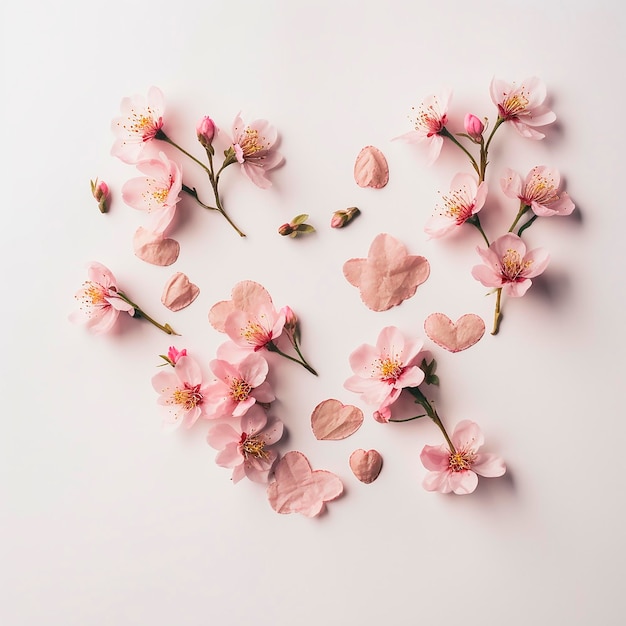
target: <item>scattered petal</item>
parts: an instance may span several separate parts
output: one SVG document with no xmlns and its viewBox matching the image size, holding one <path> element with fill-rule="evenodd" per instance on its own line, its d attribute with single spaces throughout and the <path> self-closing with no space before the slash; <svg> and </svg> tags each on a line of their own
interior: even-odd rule
<svg viewBox="0 0 626 626">
<path fill-rule="evenodd" d="M 339 440 L 344 439 L 351 435 L 359 429 L 363 421 L 363 413 L 359 408 L 351 405 L 346 405 L 335 399 L 327 399 L 318 404 L 315 408 L 311 416 L 311 426 L 316 439 L 321 440 Z"/>
<path fill-rule="evenodd" d="M 408 254 L 405 246 L 390 235 L 382 233 L 376 236 L 370 247 L 367 258 L 354 258 L 346 261 L 343 267 L 344 276 L 354 286 L 359 288 L 361 297 L 366 306 L 375 311 L 384 311 L 398 305 L 415 294 L 417 287 L 428 278 L 430 271 L 429 263 L 425 257 Z"/>
<path fill-rule="evenodd" d="M 325 503 L 339 497 L 343 491 L 343 484 L 337 476 L 326 470 L 312 470 L 309 462 L 305 455 L 297 451 L 290 451 L 281 459 L 275 467 L 275 479 L 267 488 L 269 503 L 275 511 L 282 514 L 295 513 L 300 513 L 308 517 L 315 517 L 325 509 Z"/>
<path fill-rule="evenodd" d="M 168 266 L 172 264 L 177 260 L 180 250 L 180 244 L 175 240 L 170 238 L 166 238 L 161 234 L 151 232 L 139 226 L 133 238 L 133 244 L 135 255 L 142 260 L 148 263 L 159 266 Z"/>
<path fill-rule="evenodd" d="M 451 352 L 455 353 L 466 349 L 477 343 L 483 337 L 485 330 L 485 324 L 481 317 L 474 314 L 466 314 L 461 316 L 455 323 L 449 317 L 442 313 L 433 313 L 424 321 L 424 329 L 428 337 L 438 345 Z"/>
<path fill-rule="evenodd" d="M 373 146 L 367 146 L 362 149 L 357 157 L 354 168 L 354 175 L 356 183 L 361 187 L 370 187 L 378 189 L 383 187 L 388 183 L 389 177 L 389 171 L 387 162 L 383 153 L 377 148 Z"/>
<path fill-rule="evenodd" d="M 186 275 L 178 271 L 169 279 L 164 288 L 161 299 L 163 304 L 172 311 L 178 311 L 188 306 L 196 299 L 199 294 L 199 289 L 196 284 L 191 283 Z"/>
<path fill-rule="evenodd" d="M 383 459 L 379 452 L 375 450 L 366 451 L 362 449 L 357 449 L 351 455 L 349 461 L 350 467 L 357 479 L 366 484 L 372 483 L 378 476 L 382 468 Z"/>
</svg>

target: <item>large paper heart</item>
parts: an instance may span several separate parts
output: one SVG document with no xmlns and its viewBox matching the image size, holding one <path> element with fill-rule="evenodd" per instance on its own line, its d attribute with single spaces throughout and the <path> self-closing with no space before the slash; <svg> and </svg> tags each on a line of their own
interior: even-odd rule
<svg viewBox="0 0 626 626">
<path fill-rule="evenodd" d="M 160 266 L 169 266 L 177 260 L 180 250 L 180 244 L 175 240 L 170 238 L 166 238 L 161 234 L 152 232 L 140 226 L 135 233 L 133 240 L 133 247 L 136 256 L 147 263 Z"/>
<path fill-rule="evenodd" d="M 389 171 L 386 159 L 382 152 L 377 148 L 373 146 L 367 146 L 362 149 L 357 157 L 354 168 L 354 175 L 356 183 L 361 187 L 383 188 L 389 180 Z"/>
<path fill-rule="evenodd" d="M 191 283 L 186 275 L 180 272 L 178 272 L 169 279 L 164 288 L 161 299 L 163 304 L 172 311 L 178 311 L 188 306 L 196 299 L 199 294 L 199 289 L 196 284 Z"/>
<path fill-rule="evenodd" d="M 347 280 L 354 286 L 359 288 L 362 301 L 374 311 L 384 311 L 401 303 L 415 294 L 417 287 L 428 278 L 430 270 L 429 263 L 425 257 L 408 254 L 405 246 L 390 235 L 382 233 L 376 236 L 370 247 L 367 258 L 350 259 L 344 263 L 343 272 Z"/>
<path fill-rule="evenodd" d="M 466 349 L 477 343 L 483 337 L 485 330 L 485 325 L 483 319 L 474 314 L 466 314 L 460 317 L 455 323 L 448 317 L 442 313 L 433 313 L 424 321 L 424 328 L 427 335 L 432 341 L 449 351 L 455 353 Z"/>
<path fill-rule="evenodd" d="M 373 482 L 378 476 L 382 468 L 382 457 L 378 451 L 374 450 L 366 451 L 362 449 L 358 449 L 353 452 L 349 460 L 350 467 L 357 479 L 366 484 Z"/>
<path fill-rule="evenodd" d="M 357 407 L 350 405 L 346 405 L 335 399 L 329 399 L 323 401 L 316 406 L 311 416 L 311 426 L 316 439 L 321 440 L 339 440 L 344 439 L 356 432 L 363 422 L 363 412 Z"/>
<path fill-rule="evenodd" d="M 343 491 L 343 485 L 340 479 L 329 471 L 321 470 L 312 471 L 308 459 L 299 451 L 290 451 L 283 456 L 276 466 L 274 472 L 275 478 L 274 482 L 270 483 L 267 490 L 269 502 L 275 511 L 283 514 L 300 513 L 308 517 L 313 517 L 319 514 L 324 510 L 326 502 L 333 500 L 340 496 Z"/>
</svg>

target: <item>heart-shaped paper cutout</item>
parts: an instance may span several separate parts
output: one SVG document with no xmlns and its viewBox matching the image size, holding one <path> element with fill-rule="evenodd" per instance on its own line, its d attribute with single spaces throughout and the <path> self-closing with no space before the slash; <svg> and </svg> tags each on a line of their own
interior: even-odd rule
<svg viewBox="0 0 626 626">
<path fill-rule="evenodd" d="M 352 453 L 349 460 L 350 468 L 357 479 L 366 484 L 373 482 L 378 476 L 382 468 L 383 459 L 379 452 L 375 450 L 366 451 L 362 449 L 358 449 Z"/>
<path fill-rule="evenodd" d="M 231 300 L 225 300 L 217 303 L 209 310 L 209 321 L 214 328 L 221 332 L 225 332 L 225 322 L 228 316 L 235 311 L 240 310 L 246 312 L 255 312 L 263 308 L 267 308 L 273 306 L 271 297 L 265 288 L 261 285 L 253 281 L 245 280 L 236 284 L 231 291 Z"/>
<path fill-rule="evenodd" d="M 274 471 L 275 480 L 269 484 L 267 491 L 270 504 L 275 511 L 283 514 L 300 513 L 308 517 L 314 517 L 324 510 L 326 502 L 333 500 L 340 496 L 343 491 L 343 485 L 340 479 L 329 471 L 321 470 L 312 471 L 309 461 L 300 451 L 290 451 L 284 455 L 277 464 Z"/>
<path fill-rule="evenodd" d="M 418 286 L 428 278 L 430 271 L 429 263 L 425 257 L 408 254 L 405 246 L 390 235 L 382 233 L 376 236 L 370 247 L 367 258 L 350 259 L 344 263 L 343 272 L 347 280 L 360 290 L 361 299 L 373 311 L 383 311 L 400 304 L 415 294 Z"/>
<path fill-rule="evenodd" d="M 455 353 L 466 349 L 477 343 L 483 337 L 485 330 L 485 324 L 481 317 L 474 314 L 466 314 L 461 316 L 455 323 L 443 313 L 433 313 L 424 321 L 424 328 L 427 335 L 432 341 L 449 351 Z"/>
<path fill-rule="evenodd" d="M 172 311 L 178 311 L 190 305 L 197 297 L 199 293 L 199 289 L 196 284 L 191 283 L 186 275 L 180 272 L 178 272 L 169 279 L 164 288 L 161 298 L 163 304 Z"/>
<path fill-rule="evenodd" d="M 147 263 L 160 266 L 169 266 L 177 260 L 180 250 L 180 244 L 175 240 L 170 238 L 166 238 L 161 234 L 152 232 L 140 226 L 135 233 L 133 240 L 133 247 L 136 256 Z"/>
<path fill-rule="evenodd" d="M 316 439 L 321 440 L 339 440 L 344 439 L 356 432 L 363 423 L 363 412 L 357 407 L 350 405 L 346 405 L 335 399 L 327 399 L 318 404 L 313 411 L 311 418 L 311 426 Z"/>
<path fill-rule="evenodd" d="M 367 146 L 362 149 L 357 157 L 354 168 L 354 177 L 357 184 L 361 187 L 383 188 L 389 180 L 389 171 L 386 159 L 382 152 L 377 148 L 373 146 Z"/>
</svg>

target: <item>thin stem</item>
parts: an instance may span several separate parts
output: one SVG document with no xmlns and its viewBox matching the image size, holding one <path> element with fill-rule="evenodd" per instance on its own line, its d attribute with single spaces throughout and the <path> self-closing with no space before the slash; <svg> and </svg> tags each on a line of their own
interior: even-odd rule
<svg viewBox="0 0 626 626">
<path fill-rule="evenodd" d="M 318 377 L 317 372 L 303 359 L 299 360 L 287 354 L 280 350 L 276 344 L 272 340 L 265 346 L 268 351 L 276 353 L 292 361 L 301 365 L 311 373 Z"/>
<path fill-rule="evenodd" d="M 165 324 L 163 325 L 159 323 L 143 311 L 137 304 L 132 301 L 122 292 L 118 291 L 117 294 L 120 298 L 126 302 L 134 308 L 134 312 L 133 317 L 143 318 L 164 332 L 170 335 L 180 335 L 175 332 L 169 324 Z"/>
<path fill-rule="evenodd" d="M 449 139 L 467 155 L 476 173 L 480 175 L 480 170 L 478 165 L 475 159 L 471 153 L 456 139 L 452 133 L 451 133 L 444 127 L 439 133 L 440 135 Z"/>
<path fill-rule="evenodd" d="M 199 205 L 206 209 L 211 210 L 219 211 L 219 208 L 209 206 L 203 203 L 200 199 L 195 188 L 191 188 L 184 184 L 182 186 L 182 190 L 193 197 Z"/>
<path fill-rule="evenodd" d="M 494 319 L 494 324 L 493 328 L 491 332 L 492 335 L 496 335 L 499 330 L 499 326 L 501 318 L 501 300 L 502 288 L 498 288 L 497 291 L 496 302 L 495 306 Z"/>
<path fill-rule="evenodd" d="M 517 234 L 521 237 L 522 233 L 534 223 L 538 216 L 535 214 L 523 225 L 519 229 Z"/>
<path fill-rule="evenodd" d="M 484 149 L 485 159 L 485 161 L 487 156 L 490 144 L 495 134 L 495 133 L 500 126 L 505 120 L 503 118 L 499 117 L 498 118 L 488 138 Z"/>
<path fill-rule="evenodd" d="M 177 144 L 161 131 L 158 132 L 156 138 L 162 140 L 171 145 L 177 149 L 188 157 L 201 167 L 208 173 L 210 173 L 209 168 L 195 157 Z"/>
<path fill-rule="evenodd" d="M 400 423 L 412 421 L 423 417 L 427 417 L 427 414 L 421 414 L 423 415 L 418 415 L 410 418 L 402 419 L 389 419 L 389 422 Z"/>
<path fill-rule="evenodd" d="M 489 247 L 490 243 L 483 229 L 479 218 L 476 213 L 466 220 L 466 222 L 472 225 L 477 228 L 486 243 L 487 247 Z"/>
<path fill-rule="evenodd" d="M 508 232 L 512 232 L 517 224 L 521 218 L 530 208 L 531 207 L 527 205 L 522 202 L 520 204 L 520 208 L 517 214 L 517 215 L 508 231 Z"/>
<path fill-rule="evenodd" d="M 407 390 L 415 397 L 417 402 L 425 409 L 428 416 L 438 427 L 441 431 L 452 453 L 456 453 L 456 450 L 435 408 L 428 400 L 418 387 L 408 387 Z"/>
<path fill-rule="evenodd" d="M 318 375 L 308 363 L 302 354 L 299 348 L 298 343 L 294 336 L 293 346 L 296 351 L 302 362 L 309 370 L 310 371 L 316 375 Z"/>
</svg>

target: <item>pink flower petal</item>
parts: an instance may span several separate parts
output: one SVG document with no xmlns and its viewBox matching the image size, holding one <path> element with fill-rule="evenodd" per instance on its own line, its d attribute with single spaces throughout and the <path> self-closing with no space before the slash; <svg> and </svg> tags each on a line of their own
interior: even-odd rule
<svg viewBox="0 0 626 626">
<path fill-rule="evenodd" d="M 270 504 L 275 511 L 282 514 L 295 513 L 300 513 L 308 517 L 313 517 L 319 514 L 324 510 L 326 502 L 331 501 L 339 497 L 343 491 L 343 485 L 338 477 L 330 472 L 323 470 L 312 471 L 309 461 L 300 451 L 290 451 L 277 464 L 275 468 L 275 479 L 268 487 L 267 491 Z"/>
<path fill-rule="evenodd" d="M 474 492 L 478 483 L 478 477 L 475 472 L 468 470 L 464 471 L 458 472 L 452 472 L 448 474 L 448 478 L 450 486 L 453 492 L 458 495 L 466 495 Z"/>
<path fill-rule="evenodd" d="M 133 244 L 135 255 L 142 260 L 148 263 L 159 266 L 169 266 L 177 260 L 180 250 L 179 242 L 169 238 L 164 238 L 162 234 L 153 233 L 139 226 L 133 238 Z"/>
<path fill-rule="evenodd" d="M 375 450 L 366 451 L 362 449 L 358 449 L 353 452 L 349 459 L 350 468 L 357 479 L 366 484 L 372 483 L 378 476 L 382 468 L 383 460 L 379 452 Z"/>
<path fill-rule="evenodd" d="M 226 318 L 235 310 L 240 310 L 251 313 L 255 312 L 259 309 L 265 309 L 273 306 L 271 297 L 265 288 L 261 285 L 253 281 L 246 280 L 238 283 L 233 287 L 231 294 L 231 300 L 219 302 L 212 307 L 209 313 L 209 320 L 212 326 L 217 330 L 221 332 L 225 332 L 224 325 Z"/>
<path fill-rule="evenodd" d="M 425 445 L 420 454 L 420 459 L 425 468 L 431 471 L 439 472 L 446 471 L 449 465 L 449 459 L 450 451 L 444 446 L 435 446 Z"/>
<path fill-rule="evenodd" d="M 358 186 L 363 187 L 370 187 L 378 189 L 384 187 L 387 183 L 389 179 L 389 168 L 384 154 L 377 148 L 373 146 L 367 146 L 362 149 L 357 157 L 354 168 L 354 177 Z"/>
<path fill-rule="evenodd" d="M 199 289 L 196 284 L 191 283 L 186 275 L 178 271 L 168 280 L 165 286 L 161 297 L 161 301 L 166 307 L 172 311 L 178 311 L 188 306 L 196 299 L 199 294 Z"/>
<path fill-rule="evenodd" d="M 429 263 L 424 257 L 409 255 L 404 245 L 388 234 L 379 234 L 371 244 L 367 259 L 351 259 L 345 262 L 343 269 L 346 279 L 353 285 L 359 288 L 362 301 L 371 309 L 377 311 L 383 311 L 400 304 L 415 294 L 417 287 L 428 278 L 430 271 Z"/>
<path fill-rule="evenodd" d="M 484 441 L 484 437 L 480 428 L 475 422 L 468 420 L 463 420 L 457 424 L 451 436 L 452 442 L 457 449 L 476 449 L 483 445 Z"/>
<path fill-rule="evenodd" d="M 475 462 L 472 464 L 472 469 L 478 474 L 485 477 L 498 477 L 503 475 L 506 471 L 506 467 L 502 458 L 495 454 L 491 453 L 481 453 L 477 455 Z"/>
</svg>

